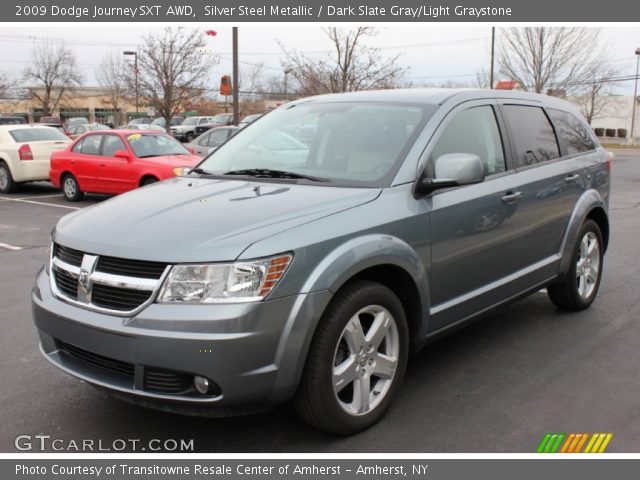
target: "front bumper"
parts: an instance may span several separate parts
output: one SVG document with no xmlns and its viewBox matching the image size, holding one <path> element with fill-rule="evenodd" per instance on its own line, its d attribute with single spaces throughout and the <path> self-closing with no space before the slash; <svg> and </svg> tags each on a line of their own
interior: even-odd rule
<svg viewBox="0 0 640 480">
<path fill-rule="evenodd" d="M 48 276 L 43 268 L 38 274 L 32 294 L 33 317 L 39 333 L 42 353 L 48 361 L 66 372 L 90 383 L 144 400 L 183 404 L 194 406 L 228 408 L 275 404 L 288 400 L 297 387 L 312 333 L 331 296 L 330 292 L 323 291 L 246 304 L 186 305 L 152 304 L 132 318 L 116 317 L 73 306 L 53 296 L 50 289 Z M 152 370 L 166 370 L 190 376 L 199 375 L 212 380 L 221 389 L 210 395 L 201 395 L 194 391 L 177 394 L 160 393 L 146 389 L 146 373 Z M 131 366 L 133 375 L 125 375 L 103 368 L 95 358 Z M 63 345 L 79 349 L 81 355 L 70 355 Z"/>
<path fill-rule="evenodd" d="M 174 131 L 170 131 L 171 135 L 178 140 L 182 140 L 180 141 L 187 139 L 188 135 L 191 134 L 193 135 L 193 132 L 188 132 Z"/>
</svg>

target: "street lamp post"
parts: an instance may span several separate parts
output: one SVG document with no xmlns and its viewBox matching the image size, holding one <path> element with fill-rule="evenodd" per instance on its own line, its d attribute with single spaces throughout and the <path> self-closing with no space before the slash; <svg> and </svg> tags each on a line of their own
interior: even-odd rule
<svg viewBox="0 0 640 480">
<path fill-rule="evenodd" d="M 138 56 L 136 51 L 124 51 L 123 54 L 125 56 L 134 56 L 135 81 L 135 96 L 136 118 L 139 114 L 139 83 L 138 60 Z"/>
<path fill-rule="evenodd" d="M 288 77 L 288 76 L 292 71 L 292 69 L 290 68 L 284 70 L 284 96 L 285 104 L 288 100 L 287 89 L 288 81 L 287 83 Z"/>
<path fill-rule="evenodd" d="M 640 47 L 636 49 L 635 54 L 637 58 L 637 62 L 636 71 L 634 93 L 633 98 L 632 121 L 631 126 L 630 139 L 633 144 L 634 132 L 636 113 L 636 106 L 638 102 L 637 100 L 638 96 L 638 79 L 640 71 Z"/>
</svg>

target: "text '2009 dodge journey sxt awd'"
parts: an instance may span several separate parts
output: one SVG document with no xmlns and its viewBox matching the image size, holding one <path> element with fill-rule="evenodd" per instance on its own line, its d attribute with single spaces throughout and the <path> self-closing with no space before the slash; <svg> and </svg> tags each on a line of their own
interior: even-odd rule
<svg viewBox="0 0 640 480">
<path fill-rule="evenodd" d="M 38 275 L 32 296 L 34 316 L 44 356 L 57 367 L 115 395 L 145 405 L 192 414 L 214 415 L 230 411 L 262 408 L 292 399 L 297 412 L 311 425 L 342 435 L 362 430 L 379 420 L 398 391 L 410 355 L 439 334 L 501 304 L 546 287 L 551 301 L 562 309 L 579 310 L 588 307 L 597 295 L 609 233 L 607 210 L 612 160 L 571 105 L 556 98 L 517 92 L 427 89 L 364 92 L 313 97 L 289 103 L 262 117 L 222 145 L 189 174 L 139 189 L 64 217 L 53 230 L 50 260 Z"/>
</svg>

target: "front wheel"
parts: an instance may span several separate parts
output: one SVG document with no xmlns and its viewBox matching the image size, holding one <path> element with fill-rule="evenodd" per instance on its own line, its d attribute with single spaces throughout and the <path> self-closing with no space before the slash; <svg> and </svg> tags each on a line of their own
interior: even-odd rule
<svg viewBox="0 0 640 480">
<path fill-rule="evenodd" d="M 405 373 L 408 355 L 408 327 L 403 307 L 395 294 L 385 286 L 370 280 L 347 285 L 340 290 L 323 315 L 312 342 L 299 389 L 294 402 L 295 409 L 306 422 L 319 429 L 336 434 L 352 434 L 370 427 L 382 417 L 394 398 Z"/>
<path fill-rule="evenodd" d="M 589 219 L 583 225 L 579 233 L 577 242 L 573 251 L 573 259 L 569 273 L 562 282 L 548 287 L 548 294 L 552 302 L 560 308 L 571 311 L 578 311 L 588 308 L 594 300 L 597 294 L 602 276 L 604 251 L 601 231 L 597 223 Z"/>
</svg>

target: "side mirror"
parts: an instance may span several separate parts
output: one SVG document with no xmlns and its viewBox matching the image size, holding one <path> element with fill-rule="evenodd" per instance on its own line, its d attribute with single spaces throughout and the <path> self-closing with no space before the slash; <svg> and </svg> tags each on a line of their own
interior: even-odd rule
<svg viewBox="0 0 640 480">
<path fill-rule="evenodd" d="M 190 146 L 188 146 L 186 147 L 188 151 L 192 154 L 196 154 L 196 152 L 194 148 Z"/>
<path fill-rule="evenodd" d="M 130 160 L 131 158 L 131 156 L 127 151 L 123 150 L 118 150 L 114 153 L 114 157 L 126 160 Z"/>
<path fill-rule="evenodd" d="M 484 171 L 481 159 L 476 154 L 460 153 L 453 153 L 443 155 L 437 158 L 434 163 L 434 178 L 427 177 L 424 172 L 419 178 L 414 190 L 417 196 L 426 195 L 437 189 L 466 185 L 483 182 L 485 178 Z"/>
</svg>

